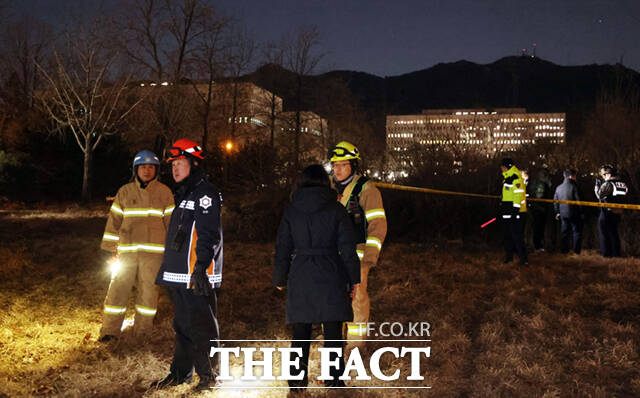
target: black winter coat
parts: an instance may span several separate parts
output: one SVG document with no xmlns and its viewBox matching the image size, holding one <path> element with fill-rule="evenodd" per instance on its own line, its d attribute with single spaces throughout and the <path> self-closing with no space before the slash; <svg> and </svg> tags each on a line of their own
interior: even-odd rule
<svg viewBox="0 0 640 398">
<path fill-rule="evenodd" d="M 555 189 L 554 200 L 563 200 L 580 201 L 580 196 L 578 192 L 578 188 L 576 182 L 569 178 L 565 178 L 562 184 L 561 184 Z M 563 218 L 575 218 L 580 217 L 581 213 L 580 205 L 573 205 L 558 203 L 554 203 L 555 212 Z"/>
<path fill-rule="evenodd" d="M 349 321 L 354 318 L 347 286 L 360 283 L 360 263 L 356 253 L 356 239 L 351 221 L 345 209 L 337 200 L 337 193 L 328 187 L 302 187 L 295 192 L 291 203 L 286 209 L 278 231 L 273 278 L 274 286 L 287 286 L 286 323 L 317 323 L 335 321 Z"/>
</svg>

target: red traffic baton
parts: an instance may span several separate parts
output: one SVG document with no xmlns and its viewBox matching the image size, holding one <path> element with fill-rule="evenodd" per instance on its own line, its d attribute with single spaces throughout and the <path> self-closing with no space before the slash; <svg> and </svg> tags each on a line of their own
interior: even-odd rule
<svg viewBox="0 0 640 398">
<path fill-rule="evenodd" d="M 479 227 L 482 228 L 483 228 L 495 221 L 496 221 L 496 220 L 495 216 L 494 218 L 486 222 Z"/>
</svg>

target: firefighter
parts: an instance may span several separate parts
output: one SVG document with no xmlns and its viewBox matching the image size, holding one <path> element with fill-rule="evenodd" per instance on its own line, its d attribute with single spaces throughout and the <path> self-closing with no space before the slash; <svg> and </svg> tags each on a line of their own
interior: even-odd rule
<svg viewBox="0 0 640 398">
<path fill-rule="evenodd" d="M 602 207 L 600 210 L 598 225 L 600 244 L 600 252 L 603 257 L 621 257 L 621 246 L 618 231 L 618 227 L 623 209 L 606 208 Z M 600 169 L 600 175 L 604 181 L 603 183 L 600 179 L 596 179 L 595 193 L 599 201 L 605 203 L 624 203 L 628 190 L 627 184 L 618 177 L 616 169 L 610 165 L 603 165 Z"/>
<path fill-rule="evenodd" d="M 136 312 L 134 323 L 134 334 L 140 335 L 148 332 L 151 328 L 157 309 L 158 290 L 154 283 L 155 278 L 162 261 L 166 233 L 174 206 L 173 197 L 169 188 L 157 180 L 160 162 L 155 154 L 147 150 L 143 150 L 135 155 L 133 162 L 133 181 L 120 188 L 111 207 L 102 241 L 101 248 L 115 254 L 110 261 L 112 265 L 112 277 L 104 304 L 103 321 L 99 341 L 106 342 L 119 336 L 122 327 L 129 295 L 133 285 L 137 282 Z"/>
<path fill-rule="evenodd" d="M 521 266 L 528 265 L 528 260 L 523 237 L 523 222 L 524 224 L 527 209 L 526 202 L 526 188 L 520 172 L 516 167 L 512 159 L 508 158 L 502 159 L 501 169 L 503 177 L 502 193 L 500 210 L 500 214 L 503 221 L 504 232 L 505 256 L 504 263 L 510 263 L 513 259 L 513 254 L 515 249 L 519 257 Z"/>
<path fill-rule="evenodd" d="M 218 346 L 219 331 L 216 315 L 217 298 L 215 289 L 220 287 L 222 277 L 223 255 L 223 239 L 221 221 L 221 210 L 222 198 L 218 189 L 208 181 L 201 167 L 204 156 L 202 148 L 189 139 L 179 139 L 169 148 L 167 161 L 171 164 L 172 174 L 175 181 L 174 195 L 176 208 L 171 217 L 162 265 L 157 275 L 156 283 L 166 287 L 174 306 L 174 319 L 173 326 L 176 334 L 175 347 L 169 375 L 151 384 L 151 388 L 162 388 L 191 382 L 194 367 L 200 379 L 193 391 L 201 391 L 215 386 L 217 375 L 212 368 L 212 363 L 209 353 L 212 345 Z"/>
<path fill-rule="evenodd" d="M 370 301 L 367 291 L 367 283 L 369 271 L 376 265 L 387 230 L 387 223 L 381 195 L 376 186 L 358 172 L 360 156 L 358 149 L 351 143 L 342 141 L 329 151 L 329 159 L 332 166 L 333 182 L 338 194 L 338 199 L 345 207 L 353 223 L 357 237 L 357 254 L 360 260 L 361 268 L 361 281 L 352 302 L 354 317 L 353 322 L 347 323 L 347 340 L 353 340 L 347 343 L 347 349 L 362 345 L 362 340 L 366 340 L 367 324 L 369 319 Z"/>
</svg>

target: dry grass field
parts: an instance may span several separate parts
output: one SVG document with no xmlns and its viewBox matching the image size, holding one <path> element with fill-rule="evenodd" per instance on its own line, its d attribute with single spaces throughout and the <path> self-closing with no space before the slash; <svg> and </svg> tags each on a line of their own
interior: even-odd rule
<svg viewBox="0 0 640 398">
<path fill-rule="evenodd" d="M 640 397 L 640 261 L 630 258 L 606 261 L 592 252 L 573 257 L 554 254 L 532 255 L 529 268 L 502 264 L 499 250 L 466 249 L 456 246 L 434 248 L 418 245 L 390 244 L 385 247 L 381 262 L 370 278 L 373 322 L 430 322 L 431 326 L 431 357 L 422 361 L 423 382 L 399 382 L 394 385 L 432 386 L 421 390 L 309 390 L 300 396 L 369 397 L 386 396 L 479 397 Z M 101 306 L 109 281 L 104 254 L 98 249 L 105 219 L 92 212 L 73 212 L 76 216 L 48 214 L 31 216 L 27 213 L 0 214 L 0 397 L 28 396 L 113 397 L 190 395 L 187 385 L 161 391 L 147 389 L 150 382 L 167 374 L 174 343 L 171 325 L 171 305 L 165 294 L 161 296 L 155 331 L 151 337 L 140 342 L 126 329 L 118 342 L 106 344 L 96 342 L 101 320 Z M 222 339 L 286 339 L 290 335 L 284 324 L 284 296 L 270 287 L 273 245 L 228 242 L 225 247 L 225 272 L 218 310 Z M 210 391 L 199 395 L 219 397 L 286 397 L 285 389 L 248 389 Z M 400 367 L 404 378 L 408 373 L 408 362 L 384 357 L 382 368 L 387 374 Z M 351 386 L 379 385 L 393 386 L 392 382 L 352 381 Z M 365 350 L 365 359 L 375 348 L 400 343 L 373 342 Z M 258 386 L 285 386 L 283 381 Z M 317 367 L 317 357 L 312 357 L 312 366 Z"/>
</svg>

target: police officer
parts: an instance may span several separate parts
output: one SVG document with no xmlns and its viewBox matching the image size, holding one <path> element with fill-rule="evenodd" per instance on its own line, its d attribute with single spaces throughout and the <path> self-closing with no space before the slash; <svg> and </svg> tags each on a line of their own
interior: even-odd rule
<svg viewBox="0 0 640 398">
<path fill-rule="evenodd" d="M 169 376 L 150 385 L 159 388 L 190 382 L 194 368 L 200 379 L 195 391 L 205 390 L 216 385 L 216 375 L 213 371 L 209 354 L 211 346 L 218 344 L 219 332 L 216 316 L 216 293 L 214 289 L 219 287 L 222 279 L 222 253 L 223 241 L 220 212 L 222 199 L 218 189 L 208 181 L 200 166 L 204 156 L 202 148 L 191 140 L 180 139 L 168 150 L 173 175 L 176 185 L 174 190 L 175 206 L 168 231 L 163 262 L 156 279 L 157 284 L 166 286 L 174 306 L 174 328 L 176 335 L 175 348 Z"/>
<path fill-rule="evenodd" d="M 598 223 L 601 255 L 605 257 L 617 257 L 621 256 L 621 248 L 618 227 L 623 209 L 616 209 L 601 207 Z M 603 203 L 624 203 L 628 190 L 627 184 L 618 177 L 616 169 L 610 165 L 603 165 L 600 169 L 600 175 L 604 181 L 597 178 L 595 188 L 595 194 L 599 201 Z"/>
<path fill-rule="evenodd" d="M 342 141 L 329 151 L 328 156 L 332 166 L 333 182 L 338 194 L 338 200 L 344 205 L 352 220 L 357 236 L 357 253 L 361 264 L 360 283 L 352 302 L 352 306 L 354 315 L 353 322 L 347 324 L 347 340 L 353 340 L 347 343 L 347 349 L 362 345 L 362 341 L 356 340 L 366 340 L 367 324 L 369 318 L 370 302 L 367 290 L 368 275 L 371 268 L 376 265 L 387 230 L 387 223 L 381 195 L 376 186 L 358 172 L 360 157 L 358 149 L 352 144 L 346 141 Z"/>
<path fill-rule="evenodd" d="M 500 215 L 503 222 L 504 232 L 505 257 L 504 262 L 507 263 L 513 261 L 514 249 L 518 255 L 520 260 L 519 264 L 523 266 L 528 264 L 528 258 L 524 244 L 523 233 L 523 226 L 527 209 L 526 202 L 526 188 L 520 172 L 516 167 L 512 159 L 508 158 L 502 158 L 501 169 L 503 177 L 502 192 L 502 198 L 500 208 Z"/>
<path fill-rule="evenodd" d="M 139 336 L 148 333 L 151 329 L 157 309 L 158 289 L 154 281 L 161 264 L 166 234 L 171 214 L 174 208 L 173 198 L 169 188 L 157 180 L 159 161 L 158 157 L 150 151 L 144 150 L 136 154 L 133 161 L 133 181 L 121 187 L 118 191 L 111 207 L 102 240 L 101 248 L 114 254 L 110 261 L 112 268 L 110 285 L 104 302 L 103 321 L 99 341 L 106 342 L 118 337 L 121 330 L 131 289 L 135 283 L 137 294 L 135 307 L 134 334 Z"/>
</svg>

